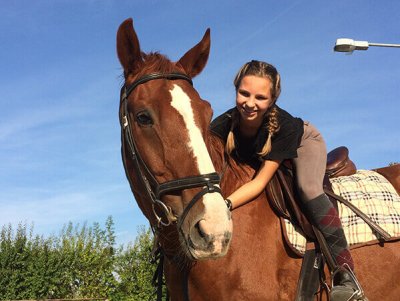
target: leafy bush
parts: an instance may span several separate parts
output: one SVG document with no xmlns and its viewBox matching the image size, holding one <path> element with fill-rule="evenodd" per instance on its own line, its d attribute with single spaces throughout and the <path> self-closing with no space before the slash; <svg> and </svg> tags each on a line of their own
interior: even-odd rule
<svg viewBox="0 0 400 301">
<path fill-rule="evenodd" d="M 138 235 L 134 244 L 129 245 L 127 249 L 120 251 L 116 262 L 115 269 L 119 279 L 118 292 L 125 300 L 136 301 L 150 300 L 153 294 L 154 289 L 151 285 L 152 280 L 156 267 L 155 265 L 150 263 L 151 261 L 152 235 L 149 228 L 148 230 L 143 227 L 138 231 Z"/>
<path fill-rule="evenodd" d="M 33 225 L 28 228 L 26 224 L 19 224 L 15 232 L 11 225 L 2 226 L 0 236 L 0 300 L 21 299 L 79 298 L 107 298 L 111 300 L 151 300 L 154 290 L 151 284 L 152 277 L 156 267 L 150 263 L 150 252 L 152 245 L 152 235 L 150 229 L 140 228 L 135 242 L 130 244 L 126 247 L 121 246 L 116 248 L 114 224 L 112 217 L 108 217 L 105 223 L 105 230 L 96 223 L 89 227 L 85 224 L 81 226 L 70 223 L 64 227 L 58 236 L 54 235 L 46 238 L 39 235 L 33 235 Z"/>
</svg>

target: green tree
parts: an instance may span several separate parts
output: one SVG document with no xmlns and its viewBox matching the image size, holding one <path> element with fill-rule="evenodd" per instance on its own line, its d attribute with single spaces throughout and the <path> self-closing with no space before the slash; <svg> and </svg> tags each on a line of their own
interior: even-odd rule
<svg viewBox="0 0 400 301">
<path fill-rule="evenodd" d="M 12 274 L 13 274 L 12 267 L 12 262 L 14 254 L 13 243 L 12 230 L 11 223 L 7 226 L 3 226 L 1 231 L 0 256 L 0 299 L 11 299 L 9 291 L 14 289 L 10 287 L 11 286 Z"/>
</svg>

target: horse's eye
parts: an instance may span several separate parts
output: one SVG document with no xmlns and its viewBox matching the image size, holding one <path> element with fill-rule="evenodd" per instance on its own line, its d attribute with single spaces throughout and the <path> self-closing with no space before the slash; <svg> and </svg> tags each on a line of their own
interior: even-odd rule
<svg viewBox="0 0 400 301">
<path fill-rule="evenodd" d="M 153 120 L 151 117 L 150 113 L 147 111 L 141 111 L 136 114 L 136 120 L 139 124 L 141 126 L 149 126 L 153 125 Z"/>
</svg>

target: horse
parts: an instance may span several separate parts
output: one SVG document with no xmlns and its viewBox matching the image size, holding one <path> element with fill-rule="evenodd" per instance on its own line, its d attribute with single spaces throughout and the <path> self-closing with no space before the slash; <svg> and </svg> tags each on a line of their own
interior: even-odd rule
<svg viewBox="0 0 400 301">
<path fill-rule="evenodd" d="M 203 70 L 207 62 L 210 49 L 210 30 L 207 29 L 202 39 L 175 62 L 158 53 L 142 53 L 132 19 L 127 19 L 120 26 L 117 33 L 117 53 L 124 72 L 125 82 L 121 90 L 120 112 L 122 143 L 121 149 L 126 175 L 138 205 L 154 230 L 165 257 L 163 265 L 166 284 L 170 298 L 174 301 L 256 300 L 294 300 L 302 260 L 285 244 L 279 220 L 267 200 L 266 193 L 261 193 L 256 199 L 230 212 L 223 198 L 255 176 L 257 165 L 232 160 L 225 155 L 223 141 L 210 133 L 209 126 L 212 116 L 212 109 L 209 103 L 202 99 L 190 80 Z M 391 241 L 383 246 L 377 244 L 352 250 L 357 275 L 365 291 L 366 296 L 371 300 L 396 300 L 400 294 L 400 286 L 396 283 L 400 276 L 400 243 Z M 399 178 L 400 170 L 391 177 L 398 178 L 396 190 L 400 188 Z M 320 298 L 325 300 L 327 296 L 321 293 Z"/>
</svg>

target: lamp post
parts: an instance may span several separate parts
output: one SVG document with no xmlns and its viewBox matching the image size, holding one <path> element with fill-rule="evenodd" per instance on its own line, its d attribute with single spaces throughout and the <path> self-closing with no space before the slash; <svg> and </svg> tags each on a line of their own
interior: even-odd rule
<svg viewBox="0 0 400 301">
<path fill-rule="evenodd" d="M 367 41 L 356 41 L 352 39 L 344 38 L 338 38 L 334 47 L 334 51 L 339 52 L 347 52 L 351 53 L 355 50 L 366 50 L 370 47 L 368 46 L 387 47 L 391 47 L 400 48 L 400 44 L 391 44 L 375 43 L 371 43 Z"/>
</svg>

